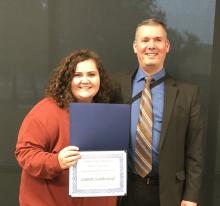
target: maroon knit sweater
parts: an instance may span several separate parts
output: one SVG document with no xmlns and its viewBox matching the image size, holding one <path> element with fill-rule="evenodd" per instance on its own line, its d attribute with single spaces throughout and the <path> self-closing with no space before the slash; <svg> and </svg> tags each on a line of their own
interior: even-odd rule
<svg viewBox="0 0 220 206">
<path fill-rule="evenodd" d="M 106 197 L 84 198 L 73 198 L 68 195 L 68 170 L 61 170 L 58 160 L 58 154 L 60 150 L 69 145 L 69 113 L 65 110 L 59 108 L 53 100 L 48 98 L 45 98 L 33 107 L 33 108 L 26 116 L 21 126 L 18 137 L 15 154 L 18 162 L 22 169 L 20 188 L 19 201 L 21 206 L 63 206 L 61 205 L 70 206 L 116 206 L 116 197 Z"/>
</svg>

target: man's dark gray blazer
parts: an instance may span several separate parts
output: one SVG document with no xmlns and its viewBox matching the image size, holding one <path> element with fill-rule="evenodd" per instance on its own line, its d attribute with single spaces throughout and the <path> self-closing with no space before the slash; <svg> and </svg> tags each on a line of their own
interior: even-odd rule
<svg viewBox="0 0 220 206">
<path fill-rule="evenodd" d="M 175 80 L 169 77 L 164 81 L 164 110 L 159 149 L 159 178 L 160 198 L 161 206 L 179 206 L 182 199 L 187 201 L 198 202 L 199 191 L 201 183 L 202 169 L 202 163 L 203 159 L 202 154 L 202 148 L 203 130 L 199 98 L 199 90 L 197 86 Z M 125 104 L 131 98 L 132 88 L 132 72 L 123 76 L 120 82 L 122 91 L 123 101 Z"/>
</svg>

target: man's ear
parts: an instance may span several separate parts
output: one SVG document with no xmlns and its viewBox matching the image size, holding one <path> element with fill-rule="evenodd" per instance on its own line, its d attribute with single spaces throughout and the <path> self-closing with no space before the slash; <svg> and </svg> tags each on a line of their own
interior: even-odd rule
<svg viewBox="0 0 220 206">
<path fill-rule="evenodd" d="M 135 40 L 133 43 L 133 49 L 134 53 L 137 53 L 137 47 L 136 49 L 137 45 Z"/>
<path fill-rule="evenodd" d="M 167 54 L 170 50 L 170 46 L 171 48 L 170 43 L 171 42 L 167 39 L 166 45 L 167 49 L 166 48 Z"/>
</svg>

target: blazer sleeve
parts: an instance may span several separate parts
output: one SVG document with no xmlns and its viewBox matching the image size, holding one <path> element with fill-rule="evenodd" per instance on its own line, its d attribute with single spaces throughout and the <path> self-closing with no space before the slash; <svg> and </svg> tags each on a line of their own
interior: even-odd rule
<svg viewBox="0 0 220 206">
<path fill-rule="evenodd" d="M 184 194 L 183 195 L 183 199 L 186 200 L 196 202 L 198 201 L 199 191 L 201 186 L 201 182 L 203 166 L 203 125 L 201 113 L 200 97 L 200 93 L 198 87 L 195 87 L 192 98 L 190 110 L 189 121 L 186 139 L 185 167 L 186 177 Z"/>
</svg>

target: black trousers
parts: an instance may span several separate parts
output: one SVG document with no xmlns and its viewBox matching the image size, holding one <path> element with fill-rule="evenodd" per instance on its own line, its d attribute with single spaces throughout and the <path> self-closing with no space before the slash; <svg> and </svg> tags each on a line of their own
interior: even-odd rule
<svg viewBox="0 0 220 206">
<path fill-rule="evenodd" d="M 158 179 L 150 178 L 148 177 L 142 178 L 137 175 L 129 173 L 128 175 L 127 196 L 124 196 L 119 199 L 119 206 L 160 206 L 159 193 L 159 183 Z"/>
</svg>

